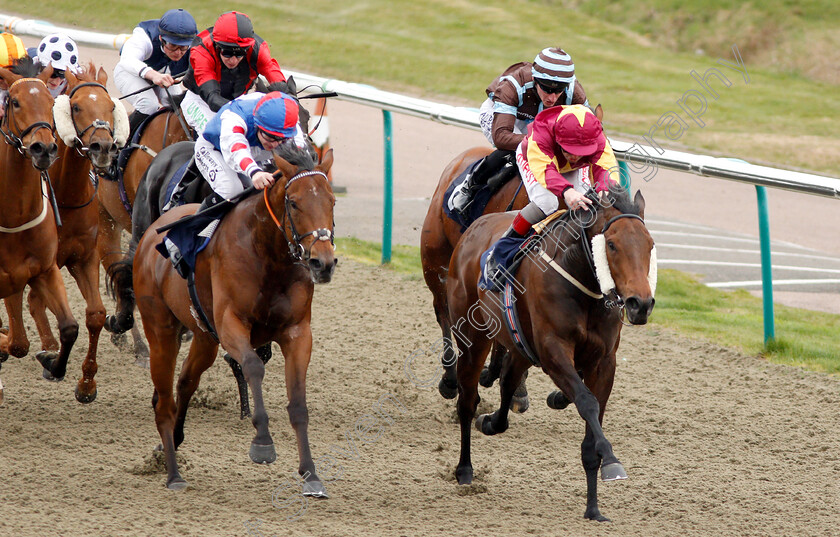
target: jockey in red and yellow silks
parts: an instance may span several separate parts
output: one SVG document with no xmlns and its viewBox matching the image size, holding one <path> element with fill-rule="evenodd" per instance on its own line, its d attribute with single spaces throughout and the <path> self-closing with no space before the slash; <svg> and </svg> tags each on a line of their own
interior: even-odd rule
<svg viewBox="0 0 840 537">
<path fill-rule="evenodd" d="M 589 185 L 584 185 L 581 172 L 588 168 L 592 184 L 597 192 L 608 190 L 611 184 L 619 179 L 619 169 L 613 152 L 603 132 L 601 122 L 590 109 L 582 105 L 571 105 L 551 108 L 540 112 L 530 126 L 528 134 L 522 141 L 516 151 L 516 159 L 530 203 L 517 214 L 510 227 L 494 246 L 493 251 L 487 260 L 486 277 L 487 281 L 497 281 L 500 275 L 498 260 L 493 254 L 501 241 L 510 243 L 523 240 L 532 225 L 559 209 L 561 196 L 569 209 L 587 209 L 593 202 L 584 195 Z"/>
</svg>

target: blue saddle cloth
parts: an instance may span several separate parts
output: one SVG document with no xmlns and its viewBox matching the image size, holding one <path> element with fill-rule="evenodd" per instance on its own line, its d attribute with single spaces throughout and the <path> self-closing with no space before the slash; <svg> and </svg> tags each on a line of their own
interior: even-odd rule
<svg viewBox="0 0 840 537">
<path fill-rule="evenodd" d="M 222 217 L 234 207 L 235 203 L 227 201 L 222 202 L 205 209 L 201 212 L 194 215 L 186 216 L 171 224 L 165 239 L 156 246 L 157 251 L 165 258 L 170 258 L 170 252 L 165 244 L 167 239 L 173 243 L 178 249 L 182 258 L 188 266 L 190 273 L 194 271 L 197 256 L 208 244 L 219 224 Z"/>
<path fill-rule="evenodd" d="M 516 270 L 525 254 L 527 243 L 527 238 L 513 237 L 504 237 L 499 240 L 482 254 L 480 260 L 481 274 L 478 284 L 481 288 L 490 291 L 501 292 L 502 288 L 488 278 L 486 267 L 487 260 L 491 254 L 498 260 L 500 269 L 503 275 L 498 281 L 503 285 L 504 281 L 512 279 L 515 277 Z"/>
<path fill-rule="evenodd" d="M 476 220 L 482 215 L 493 193 L 492 189 L 488 185 L 484 185 L 479 191 L 475 193 L 466 211 L 466 215 L 461 215 L 458 211 L 453 211 L 450 207 L 450 200 L 455 189 L 461 185 L 466 179 L 467 175 L 471 173 L 485 159 L 479 159 L 462 172 L 448 187 L 443 198 L 443 206 L 444 212 L 448 217 L 461 225 L 461 232 L 463 232 Z"/>
<path fill-rule="evenodd" d="M 187 168 L 191 161 L 187 161 L 175 171 L 168 184 L 166 190 L 166 197 L 164 201 L 164 205 L 170 201 L 176 188 L 183 178 L 186 172 Z M 179 203 L 173 205 L 173 207 L 182 205 L 187 202 L 182 198 Z"/>
</svg>

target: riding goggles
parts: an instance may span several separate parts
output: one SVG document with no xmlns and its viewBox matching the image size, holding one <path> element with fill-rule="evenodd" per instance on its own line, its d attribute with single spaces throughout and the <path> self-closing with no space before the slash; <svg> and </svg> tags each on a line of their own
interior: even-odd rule
<svg viewBox="0 0 840 537">
<path fill-rule="evenodd" d="M 534 81 L 537 86 L 544 92 L 549 94 L 564 93 L 566 92 L 569 86 L 567 83 L 558 82 L 536 78 L 535 77 Z"/>
<path fill-rule="evenodd" d="M 222 47 L 218 47 L 220 55 L 224 57 L 244 57 L 246 54 L 246 49 L 238 47 Z"/>
<path fill-rule="evenodd" d="M 65 70 L 57 69 L 54 68 L 52 73 L 50 76 L 50 78 L 60 79 L 64 79 L 65 77 Z"/>
</svg>

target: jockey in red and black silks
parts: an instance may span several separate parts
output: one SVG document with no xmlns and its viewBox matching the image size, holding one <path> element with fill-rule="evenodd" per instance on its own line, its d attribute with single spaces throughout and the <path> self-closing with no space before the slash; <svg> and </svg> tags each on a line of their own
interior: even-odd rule
<svg viewBox="0 0 840 537">
<path fill-rule="evenodd" d="M 263 75 L 269 83 L 269 90 L 287 91 L 286 79 L 277 62 L 271 55 L 268 44 L 254 32 L 252 23 L 247 15 L 233 11 L 221 15 L 214 26 L 199 33 L 192 47 L 190 57 L 190 70 L 183 80 L 187 93 L 181 106 L 188 123 L 200 134 L 213 116 L 223 105 L 247 92 L 252 87 L 258 75 Z"/>
</svg>

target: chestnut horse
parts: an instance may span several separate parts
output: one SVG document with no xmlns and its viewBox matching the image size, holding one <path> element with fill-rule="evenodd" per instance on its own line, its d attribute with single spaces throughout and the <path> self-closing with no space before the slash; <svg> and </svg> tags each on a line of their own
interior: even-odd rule
<svg viewBox="0 0 840 537">
<path fill-rule="evenodd" d="M 278 179 L 272 187 L 240 201 L 223 219 L 208 244 L 196 260 L 195 277 L 197 296 L 220 340 L 196 321 L 186 283 L 155 248 L 165 238 L 157 229 L 197 210 L 195 203 L 171 209 L 151 225 L 140 241 L 133 262 L 134 291 L 151 352 L 150 367 L 155 390 L 153 405 L 168 469 L 167 488 L 180 490 L 186 486 L 177 466 L 175 451 L 184 439 L 184 424 L 190 398 L 198 386 L 201 374 L 215 362 L 219 344 L 238 362 L 253 393 L 254 411 L 252 422 L 256 430 L 248 455 L 256 463 L 272 463 L 276 457 L 263 398 L 262 384 L 266 369 L 254 348 L 276 341 L 284 354 L 289 417 L 296 434 L 299 457 L 299 472 L 304 481 L 304 494 L 324 498 L 327 492 L 316 474 L 308 439 L 308 412 L 306 402 L 306 373 L 312 350 L 311 311 L 314 283 L 329 283 L 336 265 L 333 242 L 333 215 L 335 199 L 326 176 L 332 164 L 331 151 L 317 167 L 309 153 L 275 149 Z M 173 395 L 173 380 L 182 331 L 191 330 L 194 336 L 177 384 L 177 402 Z"/>
<path fill-rule="evenodd" d="M 9 329 L 0 334 L 0 361 L 4 361 L 10 354 L 19 357 L 27 356 L 30 346 L 23 324 L 23 291 L 28 284 L 39 295 L 59 322 L 60 352 L 40 354 L 36 356 L 44 368 L 43 377 L 60 381 L 65 375 L 68 358 L 78 334 L 78 324 L 71 314 L 62 278 L 56 263 L 58 236 L 54 212 L 48 197 L 49 188 L 43 175 L 56 158 L 58 149 L 52 130 L 52 112 L 54 100 L 44 83 L 53 72 L 50 66 L 35 77 L 36 68 L 30 60 L 14 68 L 19 74 L 0 68 L 0 78 L 10 86 L 6 113 L 0 126 L 4 141 L 0 147 L 0 217 L 0 297 L 5 299 L 10 325 Z"/>
<path fill-rule="evenodd" d="M 59 268 L 66 266 L 73 277 L 86 302 L 86 325 L 89 335 L 89 345 L 75 393 L 76 399 L 83 403 L 93 402 L 97 393 L 94 377 L 98 368 L 96 360 L 99 337 L 105 321 L 105 310 L 99 290 L 99 258 L 96 247 L 99 224 L 96 177 L 110 168 L 120 146 L 124 145 L 128 134 L 128 117 L 121 102 L 111 97 L 106 90 L 107 75 L 101 67 L 98 72 L 91 62 L 85 74 L 77 76 L 67 71 L 68 93 L 56 98 L 53 112 L 59 140 L 59 159 L 51 169 L 62 225 L 59 229 L 59 242 L 57 260 Z M 46 306 L 38 293 L 33 290 L 29 296 L 31 314 L 35 320 L 44 351 L 55 351 L 58 347 L 45 312 Z"/>
<path fill-rule="evenodd" d="M 130 210 L 134 203 L 138 187 L 145 172 L 158 152 L 164 148 L 180 141 L 192 139 L 184 130 L 176 114 L 171 110 L 151 117 L 138 141 L 139 148 L 133 150 L 126 164 L 122 178 L 124 194 L 119 183 L 114 181 L 101 180 L 98 195 L 100 216 L 98 246 L 100 262 L 108 275 L 114 265 L 124 259 L 125 253 L 121 245 L 121 236 L 123 231 L 132 232 L 132 216 Z M 134 352 L 138 364 L 148 368 L 148 349 L 137 328 L 131 326 L 134 343 Z M 106 323 L 105 329 L 110 331 L 110 325 Z"/>
<path fill-rule="evenodd" d="M 479 415 L 474 426 L 486 436 L 504 432 L 508 427 L 508 414 L 514 392 L 523 374 L 532 364 L 542 368 L 561 391 L 549 395 L 550 406 L 561 409 L 573 401 L 587 426 L 580 453 L 587 480 L 587 504 L 584 516 L 589 519 L 607 520 L 599 511 L 597 495 L 597 471 L 600 466 L 602 481 L 624 479 L 627 475 L 600 427 L 613 383 L 623 313 L 632 324 L 645 324 L 654 305 L 655 275 L 654 243 L 644 224 L 644 199 L 638 192 L 633 202 L 624 190 L 615 189 L 597 200 L 592 211 L 579 210 L 557 220 L 552 231 L 529 243 L 530 248 L 508 288 L 503 301 L 498 294 L 479 288 L 480 257 L 511 224 L 512 214 L 484 215 L 469 228 L 454 251 L 446 286 L 450 319 L 470 319 L 459 326 L 457 369 L 458 393 L 457 409 L 461 433 L 461 452 L 456 474 L 459 484 L 471 484 L 473 476 L 470 452 L 470 432 L 479 399 L 477 386 L 485 357 L 492 342 L 511 350 L 511 359 L 505 362 L 500 379 L 501 403 L 496 413 Z M 505 329 L 505 318 L 519 317 L 517 330 Z"/>
</svg>

